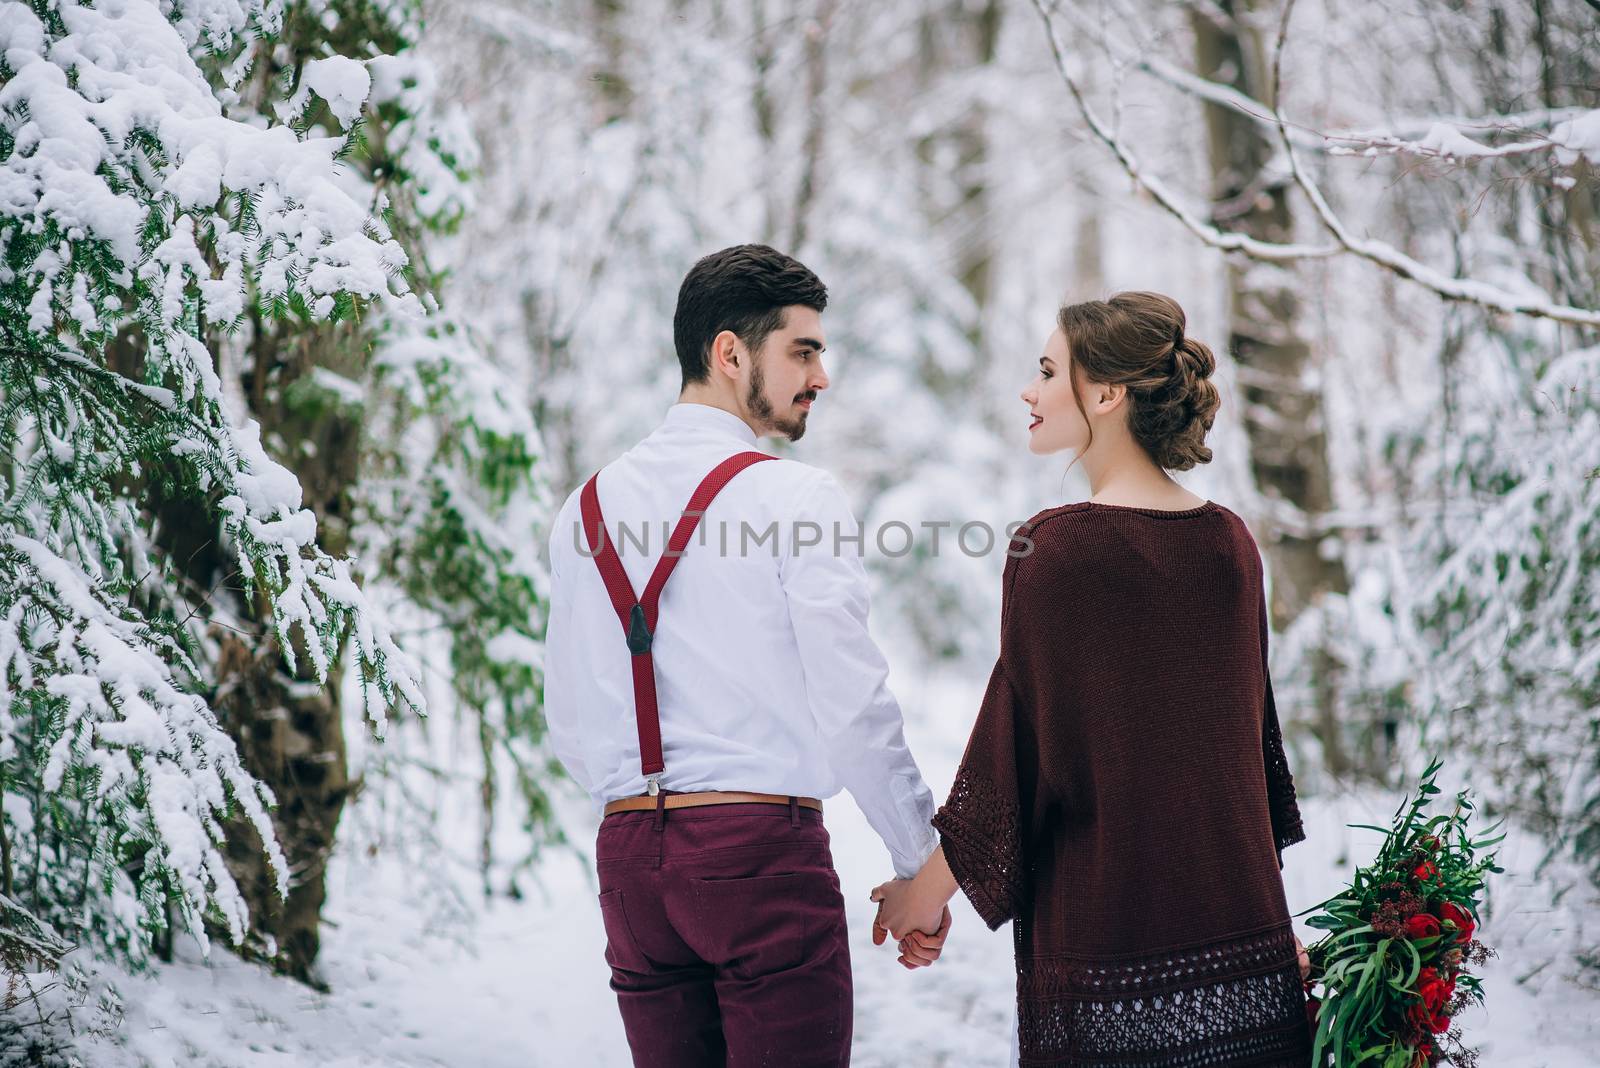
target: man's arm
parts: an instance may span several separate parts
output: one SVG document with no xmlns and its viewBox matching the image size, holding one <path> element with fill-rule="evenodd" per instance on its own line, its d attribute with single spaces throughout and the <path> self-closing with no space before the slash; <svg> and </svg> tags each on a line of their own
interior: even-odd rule
<svg viewBox="0 0 1600 1068">
<path fill-rule="evenodd" d="M 783 531 L 786 543 L 780 557 L 780 575 L 802 663 L 809 706 L 833 768 L 890 851 L 896 873 L 904 878 L 914 875 L 939 844 L 932 827 L 933 799 L 906 745 L 900 707 L 886 684 L 888 664 L 868 632 L 869 593 L 860 542 L 836 542 L 835 531 L 852 538 L 860 532 L 839 483 L 826 472 L 814 471 L 811 484 L 801 491 L 793 526 Z M 814 530 L 806 523 L 815 523 L 821 530 L 820 544 L 797 548 L 796 531 L 809 540 Z"/>
<path fill-rule="evenodd" d="M 577 522 L 578 514 L 569 498 L 552 527 L 549 544 L 550 578 L 550 600 L 544 647 L 543 686 L 543 708 L 552 749 L 572 779 L 593 795 L 593 785 L 582 757 L 579 737 L 574 730 L 571 652 L 579 640 L 572 630 L 571 595 L 564 569 L 575 562 L 563 559 L 574 537 L 573 523 Z M 592 566 L 593 562 L 577 560 Z"/>
</svg>

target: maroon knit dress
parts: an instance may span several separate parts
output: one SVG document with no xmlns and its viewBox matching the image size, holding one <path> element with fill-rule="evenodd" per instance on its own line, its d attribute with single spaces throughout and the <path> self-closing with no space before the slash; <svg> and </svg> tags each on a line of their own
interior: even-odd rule
<svg viewBox="0 0 1600 1068">
<path fill-rule="evenodd" d="M 1281 873 L 1281 849 L 1304 838 L 1267 673 L 1267 630 L 1260 557 L 1243 520 L 1212 501 L 1190 510 L 1166 511 L 1084 502 L 1043 511 L 1024 526 L 1005 569 L 1000 653 L 949 798 L 934 818 L 951 871 L 990 928 L 1014 920 L 1021 1065 L 1192 1068 L 1309 1065 L 1310 1034 Z"/>
</svg>

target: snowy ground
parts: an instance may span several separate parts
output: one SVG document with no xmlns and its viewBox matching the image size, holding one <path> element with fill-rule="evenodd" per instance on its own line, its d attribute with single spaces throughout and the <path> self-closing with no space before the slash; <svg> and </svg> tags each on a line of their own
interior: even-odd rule
<svg viewBox="0 0 1600 1068">
<path fill-rule="evenodd" d="M 569 856 L 551 857 L 541 885 L 520 902 L 497 900 L 469 924 L 419 905 L 426 898 L 416 867 L 345 854 L 335 858 L 323 960 L 333 994 L 320 994 L 215 951 L 208 964 L 193 950 L 152 976 L 124 982 L 129 1014 L 120 1045 L 83 1044 L 91 1065 L 317 1066 L 355 1068 L 383 1065 L 519 1068 L 576 1065 L 623 1068 L 631 1063 L 606 979 L 601 921 L 587 864 Z M 889 874 L 883 849 L 847 797 L 831 802 L 827 817 L 850 914 L 857 997 L 855 1064 L 860 1068 L 891 1066 L 1000 1066 L 1006 1061 L 1012 981 L 1009 928 L 991 934 L 958 896 L 954 931 L 943 961 L 932 969 L 906 973 L 888 950 L 871 946 L 869 889 Z M 1525 873 L 1536 859 L 1530 847 L 1513 841 L 1501 857 L 1508 872 L 1492 889 L 1494 911 L 1483 934 L 1505 954 L 1486 969 L 1490 1004 L 1465 1018 L 1469 1041 L 1482 1046 L 1484 1068 L 1589 1068 L 1600 1061 L 1600 992 L 1581 991 L 1562 979 L 1555 965 L 1534 972 L 1525 962 L 1537 947 L 1578 937 L 1577 921 L 1600 927 L 1600 907 L 1554 906 Z M 1309 840 L 1286 853 L 1290 909 L 1302 910 L 1335 892 L 1351 862 L 1369 856 L 1371 836 L 1343 828 L 1346 822 L 1387 823 L 1393 807 L 1389 798 L 1305 801 Z M 949 785 L 982 680 L 906 680 L 894 680 L 910 719 L 910 741 L 937 796 Z"/>
</svg>

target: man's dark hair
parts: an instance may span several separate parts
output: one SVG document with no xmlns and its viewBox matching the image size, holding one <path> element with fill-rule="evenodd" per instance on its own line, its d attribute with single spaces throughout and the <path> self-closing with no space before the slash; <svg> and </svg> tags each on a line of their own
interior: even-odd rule
<svg viewBox="0 0 1600 1068">
<path fill-rule="evenodd" d="M 798 261 L 766 245 L 748 244 L 728 248 L 703 257 L 690 269 L 680 288 L 674 319 L 675 346 L 682 370 L 683 386 L 709 378 L 709 353 L 712 340 L 725 329 L 733 332 L 752 353 L 758 350 L 771 332 L 783 326 L 783 308 L 797 304 L 822 312 L 827 304 L 827 289 L 817 276 Z"/>
</svg>

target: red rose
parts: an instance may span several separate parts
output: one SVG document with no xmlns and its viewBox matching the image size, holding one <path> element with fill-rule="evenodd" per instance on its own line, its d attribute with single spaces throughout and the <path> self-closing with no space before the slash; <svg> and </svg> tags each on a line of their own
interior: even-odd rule
<svg viewBox="0 0 1600 1068">
<path fill-rule="evenodd" d="M 1419 842 L 1427 849 L 1432 852 L 1437 852 L 1440 847 L 1440 842 L 1438 838 L 1430 834 L 1425 834 L 1419 837 Z"/>
<path fill-rule="evenodd" d="M 1438 1014 L 1449 1000 L 1452 991 L 1450 985 L 1440 979 L 1433 979 L 1421 984 L 1418 991 L 1423 1003 L 1430 1014 Z"/>
<path fill-rule="evenodd" d="M 1440 920 L 1429 913 L 1419 913 L 1408 918 L 1404 923 L 1403 928 L 1407 936 L 1412 939 L 1420 939 L 1438 936 L 1441 932 Z"/>
<path fill-rule="evenodd" d="M 1447 1029 L 1449 1022 L 1446 1006 L 1454 992 L 1455 984 L 1454 978 L 1441 978 L 1436 967 L 1428 966 L 1419 971 L 1417 993 L 1420 1000 L 1408 1009 L 1408 1017 L 1417 1029 L 1424 1034 L 1429 1031 L 1438 1032 Z"/>
<path fill-rule="evenodd" d="M 1423 1003 L 1419 1002 L 1411 1005 L 1407 1012 L 1408 1019 L 1419 1032 L 1424 1035 L 1430 1032 L 1437 1033 L 1446 1031 L 1449 1026 L 1449 1016 L 1442 1012 L 1433 1012 Z"/>
<path fill-rule="evenodd" d="M 1434 879 L 1438 873 L 1437 867 L 1430 861 L 1424 861 L 1413 869 L 1413 873 L 1416 878 L 1425 882 Z"/>
<path fill-rule="evenodd" d="M 1459 933 L 1456 940 L 1463 943 L 1471 940 L 1475 927 L 1475 923 L 1470 913 L 1451 902 L 1445 902 L 1439 908 L 1440 918 L 1454 924 Z"/>
</svg>

